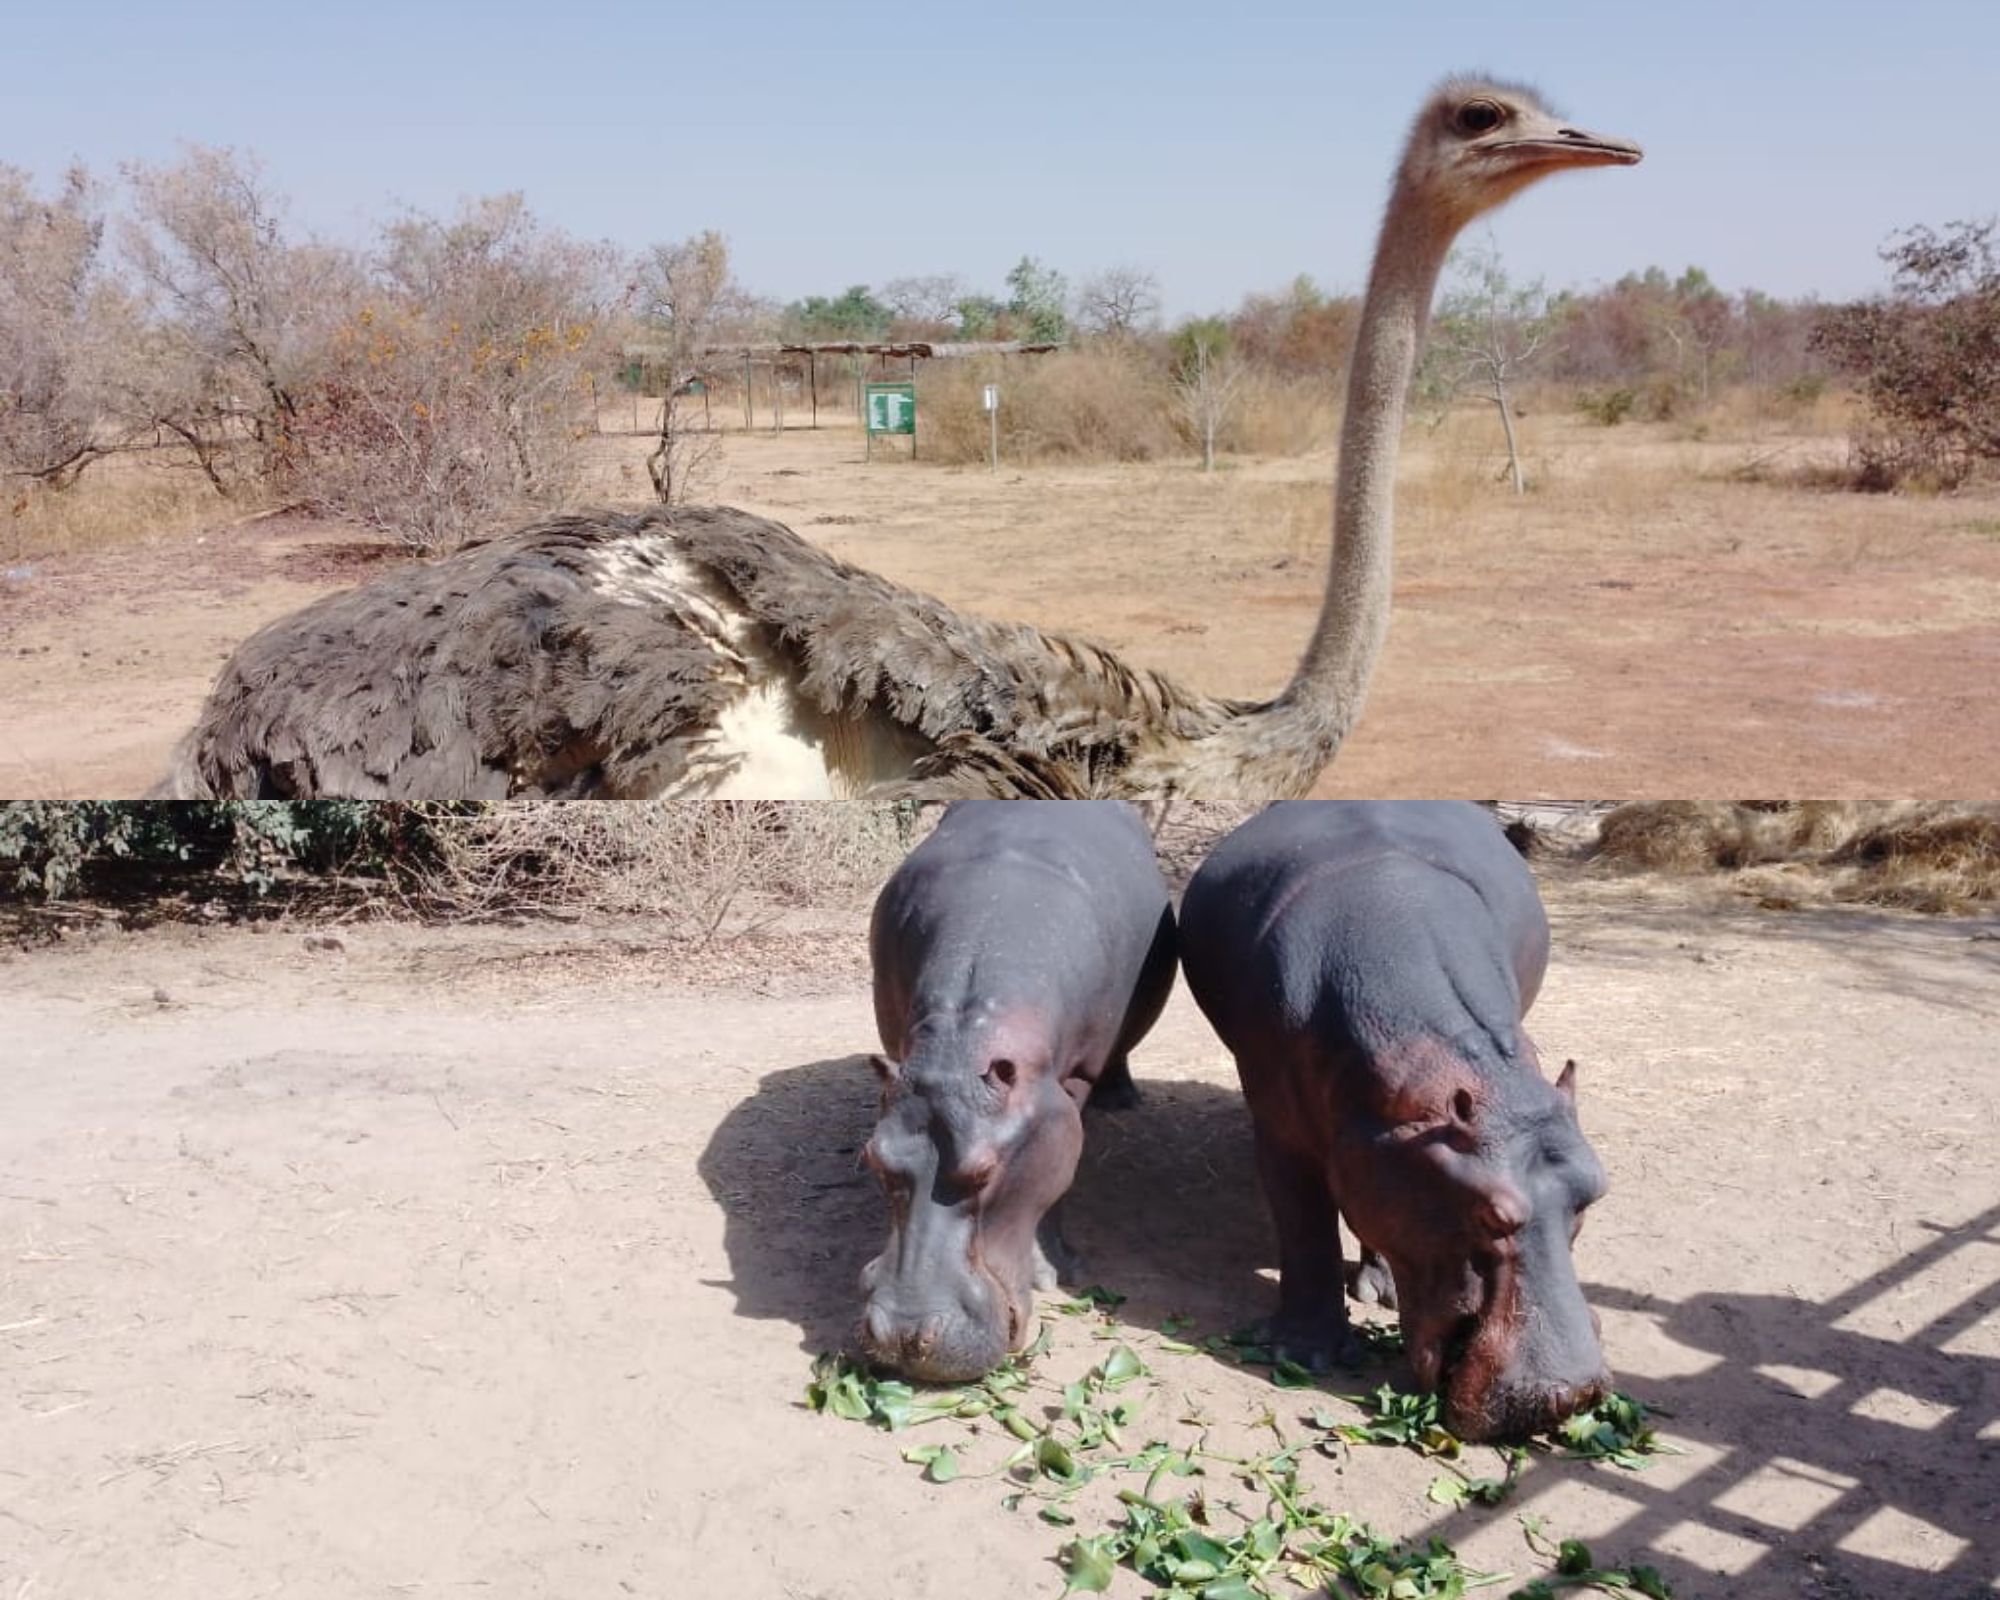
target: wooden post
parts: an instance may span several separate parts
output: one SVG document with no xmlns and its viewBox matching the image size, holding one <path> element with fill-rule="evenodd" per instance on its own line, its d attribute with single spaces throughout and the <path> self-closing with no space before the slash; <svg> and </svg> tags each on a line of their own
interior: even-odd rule
<svg viewBox="0 0 2000 1600">
<path fill-rule="evenodd" d="M 746 432 L 753 428 L 752 404 L 752 359 L 750 351 L 746 349 L 744 353 L 744 392 L 745 426 Z"/>
<path fill-rule="evenodd" d="M 808 350 L 809 378 L 811 398 L 812 429 L 817 430 L 816 352 Z"/>
<path fill-rule="evenodd" d="M 781 358 L 775 356 L 771 365 L 771 383 L 774 411 L 774 433 L 783 433 L 784 426 L 783 376 Z"/>
</svg>

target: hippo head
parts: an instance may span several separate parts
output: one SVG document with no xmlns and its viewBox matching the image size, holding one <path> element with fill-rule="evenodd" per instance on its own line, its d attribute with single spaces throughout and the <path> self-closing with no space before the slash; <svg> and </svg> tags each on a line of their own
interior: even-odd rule
<svg viewBox="0 0 2000 1600">
<path fill-rule="evenodd" d="M 1374 1127 L 1351 1145 L 1340 1196 L 1355 1233 L 1384 1256 L 1393 1273 L 1408 1356 L 1419 1384 L 1441 1396 L 1446 1424 L 1468 1441 L 1521 1437 L 1546 1430 L 1603 1395 L 1608 1382 L 1595 1316 L 1584 1299 L 1570 1255 L 1585 1210 L 1607 1187 L 1601 1164 L 1580 1130 L 1575 1109 L 1575 1062 L 1551 1085 L 1535 1067 L 1532 1047 L 1524 1048 L 1527 1071 L 1482 1076 L 1435 1057 L 1399 1086 Z"/>
<path fill-rule="evenodd" d="M 920 1032 L 903 1063 L 874 1058 L 883 1085 L 881 1119 L 862 1156 L 882 1183 L 891 1210 L 887 1246 L 861 1273 L 865 1304 L 860 1338 L 867 1356 L 920 1381 L 955 1382 L 976 1379 L 1027 1342 L 1038 1270 L 1037 1226 L 1072 1182 L 1083 1140 L 1079 1100 L 1088 1085 L 1067 1089 L 1046 1045 L 1001 1027 L 971 1041 L 960 1034 Z"/>
</svg>

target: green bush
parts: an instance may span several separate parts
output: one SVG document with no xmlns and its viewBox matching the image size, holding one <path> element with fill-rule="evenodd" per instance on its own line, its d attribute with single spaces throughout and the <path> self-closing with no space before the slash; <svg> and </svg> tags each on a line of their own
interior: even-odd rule
<svg viewBox="0 0 2000 1600">
<path fill-rule="evenodd" d="M 1638 406 L 1640 396 L 1637 390 L 1629 385 L 1603 390 L 1588 390 L 1579 395 L 1576 402 L 1576 409 L 1589 420 L 1605 427 L 1616 426 L 1628 419 Z"/>
<path fill-rule="evenodd" d="M 349 801 L 127 802 L 34 802 L 0 802 L 0 901 L 12 896 L 59 900 L 98 878 L 120 870 L 192 882 L 212 880 L 259 896 L 266 893 L 291 872 L 381 874 L 396 860 L 426 853 L 433 813 L 407 806 Z"/>
</svg>

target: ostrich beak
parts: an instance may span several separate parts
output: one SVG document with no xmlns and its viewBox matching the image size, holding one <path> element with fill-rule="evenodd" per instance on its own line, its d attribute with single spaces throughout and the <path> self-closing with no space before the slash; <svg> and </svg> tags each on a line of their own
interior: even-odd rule
<svg viewBox="0 0 2000 1600">
<path fill-rule="evenodd" d="M 1497 156 L 1521 165 L 1538 168 L 1563 168 L 1637 164 L 1644 155 L 1637 143 L 1564 125 L 1523 130 L 1520 134 L 1494 142 L 1490 147 Z"/>
</svg>

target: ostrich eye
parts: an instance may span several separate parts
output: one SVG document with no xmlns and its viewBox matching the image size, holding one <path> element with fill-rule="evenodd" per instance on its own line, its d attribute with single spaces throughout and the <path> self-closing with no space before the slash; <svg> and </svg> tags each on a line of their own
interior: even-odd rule
<svg viewBox="0 0 2000 1600">
<path fill-rule="evenodd" d="M 1458 110 L 1455 121 L 1457 129 L 1468 136 L 1476 136 L 1489 132 L 1500 125 L 1506 118 L 1506 113 L 1501 106 L 1491 100 L 1478 99 L 1467 102 Z"/>
</svg>

